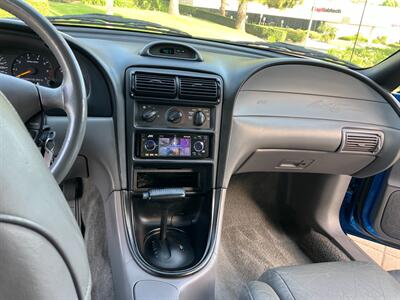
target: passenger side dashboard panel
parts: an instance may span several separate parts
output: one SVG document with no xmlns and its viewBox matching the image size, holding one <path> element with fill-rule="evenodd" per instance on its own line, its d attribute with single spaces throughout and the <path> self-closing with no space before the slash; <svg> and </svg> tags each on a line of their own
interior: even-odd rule
<svg viewBox="0 0 400 300">
<path fill-rule="evenodd" d="M 389 167 L 398 159 L 399 150 L 391 141 L 400 139 L 400 124 L 396 112 L 388 101 L 374 88 L 354 76 L 321 64 L 288 62 L 267 67 L 257 72 L 246 81 L 238 92 L 234 105 L 231 133 L 227 161 L 228 174 L 247 172 L 301 172 L 352 175 L 363 177 L 375 174 Z M 379 153 L 368 153 L 341 151 L 344 136 L 348 130 L 369 132 L 385 139 Z M 353 149 L 368 148 L 370 140 L 360 137 L 353 146 L 360 146 Z"/>
</svg>

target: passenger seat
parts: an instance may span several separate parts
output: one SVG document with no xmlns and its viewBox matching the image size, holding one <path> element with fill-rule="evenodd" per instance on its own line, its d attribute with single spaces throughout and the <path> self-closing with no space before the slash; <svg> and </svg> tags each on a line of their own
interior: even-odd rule
<svg viewBox="0 0 400 300">
<path fill-rule="evenodd" d="M 329 300 L 344 299 L 360 300 L 373 299 L 382 299 L 389 300 L 400 299 L 400 271 L 393 271 L 389 274 L 374 263 L 360 262 L 331 262 L 329 263 L 319 263 L 307 265 L 275 268 L 267 271 L 260 277 L 258 281 L 253 281 L 247 284 L 241 295 L 241 300 L 318 300 L 325 299 Z"/>
</svg>

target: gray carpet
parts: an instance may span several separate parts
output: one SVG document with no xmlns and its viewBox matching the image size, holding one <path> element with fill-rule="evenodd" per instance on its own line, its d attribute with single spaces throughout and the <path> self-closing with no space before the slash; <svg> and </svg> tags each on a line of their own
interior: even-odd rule
<svg viewBox="0 0 400 300">
<path fill-rule="evenodd" d="M 311 261 L 302 251 L 297 244 L 283 230 L 280 225 L 282 215 L 276 206 L 276 197 L 278 192 L 279 178 L 278 174 L 246 174 L 233 177 L 228 188 L 224 214 L 221 245 L 218 255 L 217 270 L 216 296 L 218 300 L 228 299 L 233 300 L 238 298 L 244 284 L 249 281 L 258 279 L 260 275 L 269 268 L 275 267 L 310 263 Z"/>
<path fill-rule="evenodd" d="M 103 201 L 96 187 L 89 180 L 85 180 L 82 199 L 80 200 L 81 206 L 82 219 L 85 227 L 85 241 L 87 249 L 92 276 L 92 281 L 93 285 L 92 292 L 92 300 L 110 300 L 114 299 L 113 280 L 108 254 L 106 237 L 105 216 Z"/>
</svg>

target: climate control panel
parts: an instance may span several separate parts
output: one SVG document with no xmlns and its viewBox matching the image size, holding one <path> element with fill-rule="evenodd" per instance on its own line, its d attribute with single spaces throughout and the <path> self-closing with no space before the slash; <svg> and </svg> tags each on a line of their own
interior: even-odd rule
<svg viewBox="0 0 400 300">
<path fill-rule="evenodd" d="M 212 124 L 211 119 L 212 109 L 208 107 L 177 106 L 142 103 L 138 103 L 135 118 L 135 124 L 144 127 L 158 127 L 162 128 L 166 127 L 179 128 L 186 128 L 190 129 L 194 128 L 207 129 L 211 129 Z"/>
<path fill-rule="evenodd" d="M 194 159 L 209 158 L 209 151 L 210 139 L 208 135 L 188 134 L 164 133 L 143 133 L 136 136 L 139 143 L 137 148 L 139 151 L 138 156 L 142 158 L 173 158 Z"/>
</svg>

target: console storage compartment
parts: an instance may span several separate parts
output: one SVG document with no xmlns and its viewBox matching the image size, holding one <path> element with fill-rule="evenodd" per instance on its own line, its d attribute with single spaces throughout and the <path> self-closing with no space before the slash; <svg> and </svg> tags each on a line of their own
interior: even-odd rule
<svg viewBox="0 0 400 300">
<path fill-rule="evenodd" d="M 188 168 L 183 168 L 176 169 L 164 168 L 138 168 L 134 170 L 134 192 L 143 192 L 153 188 L 182 188 L 187 192 L 206 192 L 211 182 L 207 182 L 207 172 L 208 168 Z"/>
</svg>

